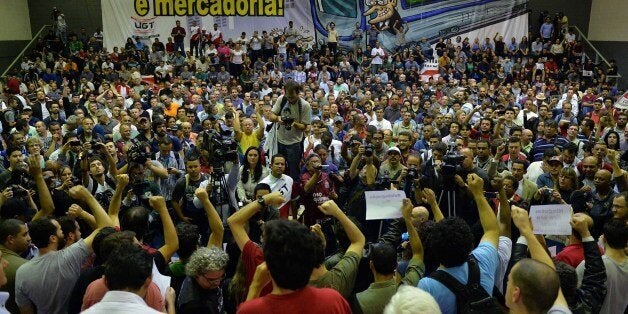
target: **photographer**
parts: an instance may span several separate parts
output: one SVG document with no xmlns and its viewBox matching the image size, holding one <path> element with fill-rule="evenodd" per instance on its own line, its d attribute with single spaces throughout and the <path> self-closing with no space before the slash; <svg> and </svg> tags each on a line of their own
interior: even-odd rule
<svg viewBox="0 0 628 314">
<path fill-rule="evenodd" d="M 276 133 L 278 152 L 287 158 L 288 173 L 295 180 L 299 180 L 299 162 L 303 153 L 302 141 L 304 137 L 304 133 L 311 122 L 311 109 L 309 103 L 300 97 L 301 86 L 293 81 L 288 81 L 284 86 L 285 94 L 278 98 L 267 118 L 272 122 L 279 123 L 276 126 Z"/>
<path fill-rule="evenodd" d="M 5 218 L 14 218 L 26 221 L 51 215 L 54 211 L 54 205 L 52 198 L 42 174 L 42 170 L 39 164 L 39 159 L 37 155 L 30 156 L 27 164 L 23 160 L 23 156 L 20 149 L 11 147 L 7 151 L 9 158 L 10 165 L 8 169 L 0 175 L 0 188 L 2 192 L 0 195 L 0 217 Z M 37 211 L 38 207 L 33 198 L 36 192 L 38 196 L 39 206 L 41 210 Z M 32 181 L 29 179 L 29 174 Z"/>
<path fill-rule="evenodd" d="M 115 187 L 115 176 L 118 172 L 115 160 L 112 155 L 108 152 L 106 147 L 103 143 L 98 142 L 94 143 L 85 143 L 84 147 L 90 147 L 90 149 L 85 149 L 79 154 L 81 169 L 81 176 L 83 184 L 98 201 L 102 206 L 106 207 L 110 203 Z"/>
<path fill-rule="evenodd" d="M 387 157 L 385 161 L 380 166 L 378 179 L 382 182 L 385 182 L 399 184 L 402 178 L 402 173 L 406 173 L 405 172 L 407 168 L 401 164 L 401 151 L 396 147 L 390 147 L 387 152 Z M 371 146 L 371 153 L 369 154 L 373 154 Z M 390 188 L 388 187 L 384 186 L 384 188 Z"/>
<path fill-rule="evenodd" d="M 49 160 L 56 161 L 61 164 L 67 165 L 74 171 L 80 160 L 79 155 L 81 153 L 82 149 L 81 143 L 78 139 L 75 133 L 71 132 L 67 132 L 63 137 L 63 146 L 56 150 L 49 156 Z"/>
</svg>

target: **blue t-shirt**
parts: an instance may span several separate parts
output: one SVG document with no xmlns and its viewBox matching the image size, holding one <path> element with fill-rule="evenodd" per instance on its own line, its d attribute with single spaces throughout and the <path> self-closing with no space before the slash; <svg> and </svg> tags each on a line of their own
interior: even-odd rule
<svg viewBox="0 0 628 314">
<path fill-rule="evenodd" d="M 491 295 L 493 290 L 495 274 L 499 259 L 497 249 L 487 242 L 481 242 L 477 248 L 471 251 L 477 261 L 480 271 L 480 282 L 483 288 Z M 437 302 L 443 314 L 453 314 L 457 312 L 455 295 L 447 288 L 435 279 L 428 277 L 424 277 L 419 282 L 418 287 L 423 290 L 431 294 Z M 466 285 L 468 278 L 468 263 L 465 262 L 463 265 L 449 268 L 438 268 L 445 271 L 451 275 L 461 283 Z"/>
</svg>

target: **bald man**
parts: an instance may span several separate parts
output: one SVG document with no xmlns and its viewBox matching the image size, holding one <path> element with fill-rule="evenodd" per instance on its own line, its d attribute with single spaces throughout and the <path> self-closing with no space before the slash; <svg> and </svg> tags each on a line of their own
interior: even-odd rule
<svg viewBox="0 0 628 314">
<path fill-rule="evenodd" d="M 611 180 L 612 176 L 611 172 L 602 168 L 595 173 L 594 180 L 595 190 L 593 194 L 592 203 L 589 213 L 594 222 L 592 233 L 595 238 L 598 238 L 602 232 L 604 224 L 611 218 L 613 217 L 612 206 L 614 197 L 617 193 L 612 188 Z"/>
<path fill-rule="evenodd" d="M 515 264 L 508 277 L 508 282 L 505 296 L 506 304 L 512 313 L 546 313 L 553 305 L 558 295 L 559 287 L 559 278 L 555 270 L 543 263 L 532 259 L 523 259 Z"/>
</svg>

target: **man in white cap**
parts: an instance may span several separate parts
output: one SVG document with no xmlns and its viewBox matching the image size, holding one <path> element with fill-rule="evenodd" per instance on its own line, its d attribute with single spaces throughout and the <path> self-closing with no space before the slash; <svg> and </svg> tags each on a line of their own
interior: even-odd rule
<svg viewBox="0 0 628 314">
<path fill-rule="evenodd" d="M 393 182 L 400 181 L 402 175 L 402 171 L 407 168 L 401 164 L 401 152 L 399 148 L 395 147 L 390 147 L 387 152 L 386 159 L 381 165 L 378 176 L 379 180 L 386 178 Z"/>
</svg>

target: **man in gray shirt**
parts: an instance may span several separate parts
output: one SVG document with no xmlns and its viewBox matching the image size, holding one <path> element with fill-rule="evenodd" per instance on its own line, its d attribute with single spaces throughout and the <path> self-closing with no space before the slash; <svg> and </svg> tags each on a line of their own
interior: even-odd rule
<svg viewBox="0 0 628 314">
<path fill-rule="evenodd" d="M 15 295 L 15 300 L 22 313 L 68 313 L 68 301 L 76 281 L 79 277 L 82 265 L 92 251 L 92 242 L 102 227 L 114 225 L 108 215 L 86 188 L 82 186 L 74 186 L 70 191 L 70 196 L 74 199 L 80 199 L 85 200 L 96 221 L 97 227 L 87 238 L 83 239 L 64 249 L 65 239 L 59 223 L 55 219 L 45 218 L 32 221 L 29 225 L 29 229 L 33 243 L 39 248 L 39 255 L 21 266 L 16 272 Z"/>
<path fill-rule="evenodd" d="M 285 94 L 278 98 L 267 118 L 272 122 L 278 123 L 276 131 L 278 148 L 278 153 L 286 156 L 289 175 L 296 181 L 300 180 L 299 160 L 301 160 L 303 151 L 302 142 L 304 136 L 304 132 L 311 123 L 311 109 L 310 104 L 299 96 L 302 87 L 297 83 L 289 80 L 285 85 Z"/>
</svg>

